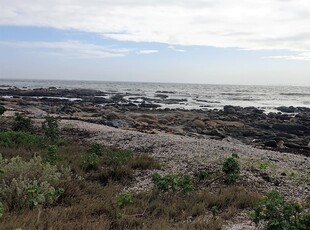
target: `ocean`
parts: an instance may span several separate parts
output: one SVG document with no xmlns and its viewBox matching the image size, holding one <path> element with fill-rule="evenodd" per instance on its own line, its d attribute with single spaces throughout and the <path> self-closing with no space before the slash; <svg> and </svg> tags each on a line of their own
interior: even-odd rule
<svg viewBox="0 0 310 230">
<path fill-rule="evenodd" d="M 14 80 L 0 79 L 0 84 L 2 87 L 6 85 L 29 89 L 53 87 L 70 89 L 77 88 L 95 89 L 107 92 L 110 96 L 119 93 L 127 94 L 126 99 L 131 100 L 138 100 L 142 97 L 155 98 L 156 95 L 166 95 L 168 99 L 187 99 L 173 104 L 158 103 L 161 105 L 160 109 L 169 108 L 196 109 L 222 109 L 224 105 L 229 105 L 245 107 L 252 106 L 265 110 L 265 112 L 276 112 L 275 108 L 281 106 L 307 107 L 310 108 L 310 87 L 290 86 L 266 86 L 244 85 L 222 85 L 200 84 L 162 83 L 125 82 L 84 81 L 40 80 Z"/>
</svg>

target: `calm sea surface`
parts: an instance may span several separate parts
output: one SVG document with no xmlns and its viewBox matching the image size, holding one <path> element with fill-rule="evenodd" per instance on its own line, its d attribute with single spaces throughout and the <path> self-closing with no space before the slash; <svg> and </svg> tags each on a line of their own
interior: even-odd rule
<svg viewBox="0 0 310 230">
<path fill-rule="evenodd" d="M 282 106 L 293 106 L 310 107 L 310 87 L 284 86 L 255 86 L 233 85 L 219 85 L 197 84 L 151 83 L 119 82 L 80 81 L 41 80 L 8 80 L 0 79 L 0 85 L 6 85 L 15 86 L 19 88 L 26 87 L 29 89 L 44 87 L 56 87 L 72 89 L 73 88 L 83 88 L 100 90 L 111 93 L 129 93 L 128 98 L 137 97 L 145 97 L 154 98 L 156 94 L 164 94 L 169 96 L 168 99 L 187 99 L 187 101 L 179 103 L 166 105 L 162 103 L 162 108 L 206 109 L 221 109 L 225 105 L 233 105 L 245 107 L 248 106 L 254 106 L 266 110 L 266 112 L 273 111 L 275 107 Z"/>
</svg>

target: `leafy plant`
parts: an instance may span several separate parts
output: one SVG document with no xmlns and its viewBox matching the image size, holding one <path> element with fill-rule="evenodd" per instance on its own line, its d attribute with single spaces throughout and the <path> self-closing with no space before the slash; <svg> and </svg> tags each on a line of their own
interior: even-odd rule
<svg viewBox="0 0 310 230">
<path fill-rule="evenodd" d="M 129 160 L 133 158 L 133 155 L 131 151 L 125 150 L 112 150 L 107 152 L 106 157 L 108 159 L 106 159 L 108 166 L 111 166 L 112 168 L 116 168 L 126 164 L 130 161 Z"/>
<path fill-rule="evenodd" d="M 291 202 L 287 202 L 284 198 L 278 191 L 273 191 L 266 194 L 260 201 L 254 210 L 253 217 L 253 221 L 257 224 L 263 221 L 265 224 L 265 230 L 280 230 L 284 229 L 293 230 L 304 230 L 309 229 L 310 219 L 310 213 L 303 213 L 303 208 L 300 203 Z"/>
<path fill-rule="evenodd" d="M 12 130 L 14 131 L 29 132 L 33 132 L 34 129 L 33 124 L 31 119 L 26 117 L 19 113 L 16 113 L 15 116 L 12 126 Z"/>
<path fill-rule="evenodd" d="M 1 201 L 0 203 L 0 218 L 4 215 L 5 209 L 4 211 L 4 207 Z"/>
<path fill-rule="evenodd" d="M 45 143 L 45 139 L 43 137 L 26 132 L 14 131 L 7 131 L 5 132 L 0 132 L 0 146 L 2 147 L 17 148 L 21 147 L 33 149 L 34 148 L 39 148 L 43 147 Z"/>
<path fill-rule="evenodd" d="M 121 194 L 120 194 L 116 196 L 117 202 L 117 204 L 121 207 L 122 207 L 128 204 L 132 203 L 132 196 L 128 193 L 123 193 Z"/>
<path fill-rule="evenodd" d="M 199 181 L 203 181 L 207 179 L 208 179 L 209 175 L 208 171 L 204 170 L 200 170 L 202 171 L 198 171 L 196 174 L 197 177 Z"/>
<path fill-rule="evenodd" d="M 6 110 L 6 108 L 4 106 L 0 105 L 0 115 L 2 115 Z"/>
<path fill-rule="evenodd" d="M 212 213 L 213 219 L 216 219 L 216 215 L 219 211 L 218 207 L 216 206 L 212 206 L 210 210 Z"/>
<path fill-rule="evenodd" d="M 57 118 L 48 116 L 48 117 L 45 118 L 45 120 L 42 125 L 42 129 L 44 132 L 45 136 L 49 138 L 54 141 L 58 140 L 59 138 L 60 133 L 59 128 L 58 122 Z"/>
<path fill-rule="evenodd" d="M 3 159 L 0 154 L 0 168 L 4 169 L 5 173 L 0 175 L 0 200 L 9 210 L 20 210 L 29 207 L 33 207 L 39 204 L 45 205 L 50 204 L 54 204 L 62 193 L 61 184 L 65 183 L 71 180 L 71 172 L 70 168 L 64 168 L 62 167 L 59 169 L 55 166 L 45 163 L 39 156 L 35 156 L 27 162 L 20 157 L 14 157 L 10 159 Z"/>
<path fill-rule="evenodd" d="M 157 173 L 156 173 L 152 175 L 152 180 L 155 185 L 155 187 L 159 190 L 163 192 L 170 192 L 168 191 L 174 192 L 178 192 L 182 194 L 186 194 L 192 192 L 193 190 L 193 186 L 191 178 L 189 175 L 185 175 L 182 177 L 180 177 L 176 175 L 170 174 L 163 176 Z"/>
<path fill-rule="evenodd" d="M 28 201 L 30 207 L 32 208 L 46 203 L 48 204 L 52 204 L 56 202 L 60 196 L 64 193 L 64 189 L 60 188 L 55 188 L 51 186 L 46 187 L 43 182 L 42 185 L 38 185 L 36 181 L 28 187 L 27 192 L 27 203 Z"/>
<path fill-rule="evenodd" d="M 94 145 L 93 143 L 88 151 L 89 153 L 93 153 L 99 156 L 101 156 L 103 151 L 103 150 L 100 144 L 96 143 Z"/>
<path fill-rule="evenodd" d="M 56 145 L 49 145 L 47 150 L 46 161 L 47 162 L 51 164 L 51 165 L 55 165 L 60 158 L 58 154 L 59 150 L 58 146 Z"/>
<path fill-rule="evenodd" d="M 100 162 L 100 159 L 98 155 L 94 153 L 89 153 L 84 156 L 83 155 L 82 162 L 82 169 L 83 167 L 86 171 L 93 170 L 97 170 L 99 166 Z"/>
<path fill-rule="evenodd" d="M 309 206 L 310 204 L 310 193 L 306 198 L 306 202 Z"/>
<path fill-rule="evenodd" d="M 222 166 L 222 170 L 225 176 L 225 179 L 228 184 L 232 184 L 237 183 L 235 182 L 239 179 L 240 171 L 240 165 L 236 157 L 230 157 L 225 159 Z"/>
</svg>

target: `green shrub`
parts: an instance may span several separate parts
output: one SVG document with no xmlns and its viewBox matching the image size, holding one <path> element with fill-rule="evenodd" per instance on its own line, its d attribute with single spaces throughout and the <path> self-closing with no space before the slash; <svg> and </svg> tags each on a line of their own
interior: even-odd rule
<svg viewBox="0 0 310 230">
<path fill-rule="evenodd" d="M 240 172 L 240 166 L 238 161 L 236 157 L 230 157 L 225 159 L 222 166 L 222 170 L 225 176 L 225 179 L 227 183 L 232 184 L 236 182 L 239 178 Z"/>
<path fill-rule="evenodd" d="M 0 132 L 0 146 L 2 147 L 17 148 L 21 147 L 34 149 L 32 148 L 39 148 L 43 147 L 45 143 L 45 139 L 42 137 L 30 133 L 24 132 L 7 131 L 5 132 Z"/>
<path fill-rule="evenodd" d="M 58 154 L 59 153 L 59 149 L 57 145 L 49 145 L 47 151 L 46 158 L 46 162 L 47 162 L 52 165 L 55 165 L 60 158 Z"/>
<path fill-rule="evenodd" d="M 118 205 L 122 207 L 128 204 L 132 203 L 132 196 L 130 194 L 126 193 L 121 193 L 123 194 L 120 194 L 116 196 L 117 202 Z"/>
<path fill-rule="evenodd" d="M 195 176 L 196 176 L 199 181 L 204 181 L 208 179 L 209 178 L 209 174 L 208 171 L 204 170 L 200 170 L 202 171 L 198 171 Z"/>
<path fill-rule="evenodd" d="M 31 208 L 35 207 L 39 205 L 47 204 L 51 204 L 55 203 L 60 196 L 64 194 L 64 189 L 60 188 L 55 188 L 48 183 L 44 182 L 39 185 L 38 185 L 37 181 L 34 181 L 27 189 L 27 201 L 26 201 Z"/>
<path fill-rule="evenodd" d="M 4 211 L 4 207 L 1 201 L 0 203 L 0 218 L 4 215 L 5 209 Z"/>
<path fill-rule="evenodd" d="M 62 193 L 61 191 L 60 184 L 67 182 L 71 180 L 71 172 L 70 168 L 58 168 L 49 164 L 45 164 L 39 156 L 35 156 L 27 162 L 20 157 L 16 157 L 9 159 L 3 159 L 0 154 L 0 167 L 4 169 L 4 173 L 0 175 L 0 200 L 8 210 L 20 210 L 20 209 L 32 207 L 38 204 L 43 205 L 54 204 Z"/>
<path fill-rule="evenodd" d="M 181 177 L 176 175 L 170 174 L 163 176 L 157 173 L 156 173 L 152 175 L 152 181 L 157 189 L 163 192 L 170 192 L 168 191 L 174 192 L 178 192 L 182 194 L 186 194 L 192 192 L 193 190 L 193 186 L 191 177 L 189 175 L 185 175 Z"/>
<path fill-rule="evenodd" d="M 2 115 L 6 110 L 6 108 L 4 106 L 0 105 L 0 115 Z"/>
<path fill-rule="evenodd" d="M 93 143 L 88 151 L 89 153 L 93 153 L 99 156 L 101 156 L 103 151 L 103 150 L 100 144 L 95 143 L 94 145 Z"/>
<path fill-rule="evenodd" d="M 310 205 L 310 194 L 306 197 L 306 201 L 307 205 Z"/>
<path fill-rule="evenodd" d="M 133 156 L 133 155 L 131 151 L 127 150 L 108 150 L 106 154 L 106 159 L 105 159 L 108 166 L 113 167 L 111 168 L 116 168 L 124 165 L 128 163 L 131 158 L 132 160 Z"/>
<path fill-rule="evenodd" d="M 29 132 L 33 132 L 34 130 L 33 124 L 31 119 L 24 116 L 22 114 L 16 113 L 15 116 L 12 126 L 12 130 L 14 131 Z"/>
<path fill-rule="evenodd" d="M 82 158 L 82 168 L 87 171 L 92 170 L 97 170 L 98 168 L 100 163 L 100 159 L 98 155 L 94 153 L 89 153 L 85 155 Z"/>
<path fill-rule="evenodd" d="M 253 221 L 257 224 L 261 222 L 265 223 L 264 230 L 280 230 L 284 229 L 293 230 L 305 230 L 309 229 L 310 223 L 310 213 L 302 213 L 303 211 L 301 204 L 287 201 L 284 198 L 278 191 L 273 191 L 266 194 L 260 201 L 254 210 L 253 217 Z"/>
<path fill-rule="evenodd" d="M 59 138 L 60 134 L 58 122 L 57 118 L 48 116 L 48 117 L 45 118 L 45 120 L 42 125 L 42 129 L 45 135 L 45 136 L 54 141 L 57 141 Z"/>
</svg>

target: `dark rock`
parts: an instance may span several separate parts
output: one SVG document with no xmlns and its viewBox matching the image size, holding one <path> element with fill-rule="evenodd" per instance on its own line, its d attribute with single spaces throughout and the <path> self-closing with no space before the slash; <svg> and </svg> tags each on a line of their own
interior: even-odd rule
<svg viewBox="0 0 310 230">
<path fill-rule="evenodd" d="M 152 109 L 162 107 L 160 105 L 156 104 L 142 102 L 139 106 L 141 108 L 147 108 Z"/>
<path fill-rule="evenodd" d="M 162 94 L 157 94 L 154 96 L 162 99 L 165 99 L 169 97 L 168 95 Z"/>
<path fill-rule="evenodd" d="M 270 141 L 266 141 L 264 144 L 265 146 L 274 148 L 278 147 L 277 142 L 274 140 L 268 140 Z"/>
<path fill-rule="evenodd" d="M 163 94 L 175 94 L 175 92 L 171 91 L 157 91 L 154 93 Z"/>
</svg>

